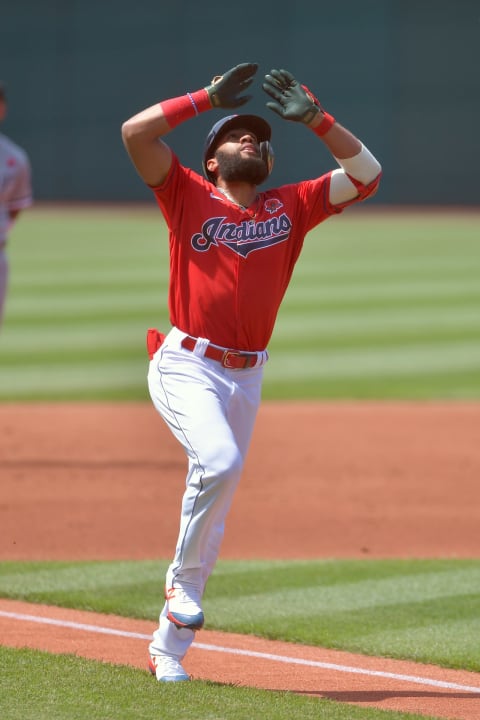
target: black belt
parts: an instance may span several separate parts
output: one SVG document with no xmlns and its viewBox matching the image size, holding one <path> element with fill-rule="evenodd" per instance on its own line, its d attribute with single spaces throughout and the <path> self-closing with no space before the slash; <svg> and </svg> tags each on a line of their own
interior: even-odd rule
<svg viewBox="0 0 480 720">
<path fill-rule="evenodd" d="M 235 350 L 223 348 L 210 344 L 208 344 L 205 350 L 204 356 L 218 362 L 224 367 L 231 369 L 246 369 L 255 366 L 263 353 L 251 352 L 240 352 Z M 197 338 L 187 335 L 181 342 L 182 347 L 190 351 L 194 350 L 197 342 Z"/>
</svg>

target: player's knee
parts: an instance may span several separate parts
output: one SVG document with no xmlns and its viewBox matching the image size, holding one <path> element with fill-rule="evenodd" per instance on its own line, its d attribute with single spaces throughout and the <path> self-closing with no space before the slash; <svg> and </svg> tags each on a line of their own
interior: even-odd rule
<svg viewBox="0 0 480 720">
<path fill-rule="evenodd" d="M 238 479 L 241 473 L 243 466 L 243 459 L 240 452 L 235 447 L 226 457 L 222 467 L 220 467 L 220 474 L 228 478 L 233 478 Z"/>
<path fill-rule="evenodd" d="M 243 466 L 244 460 L 237 446 L 232 445 L 227 447 L 222 447 L 220 451 L 206 461 L 205 465 L 206 475 L 210 482 L 215 484 L 222 483 L 231 483 L 236 484 L 240 476 Z"/>
<path fill-rule="evenodd" d="M 237 481 L 241 473 L 243 465 L 243 460 L 240 453 L 237 451 L 231 451 L 222 458 L 221 462 L 217 463 L 216 472 L 217 477 L 221 480 L 227 480 Z"/>
</svg>

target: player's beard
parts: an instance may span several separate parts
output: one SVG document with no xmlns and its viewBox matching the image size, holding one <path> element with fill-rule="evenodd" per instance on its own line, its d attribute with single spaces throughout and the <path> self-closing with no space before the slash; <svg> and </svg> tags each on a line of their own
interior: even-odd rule
<svg viewBox="0 0 480 720">
<path fill-rule="evenodd" d="M 268 168 L 261 156 L 256 156 L 242 157 L 240 154 L 234 155 L 226 153 L 219 149 L 216 153 L 215 157 L 218 163 L 218 175 L 228 182 L 247 182 L 258 186 L 268 178 Z"/>
</svg>

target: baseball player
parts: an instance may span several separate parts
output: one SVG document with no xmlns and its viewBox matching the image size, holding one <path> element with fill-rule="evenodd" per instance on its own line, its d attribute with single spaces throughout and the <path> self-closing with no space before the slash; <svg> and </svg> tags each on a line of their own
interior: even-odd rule
<svg viewBox="0 0 480 720">
<path fill-rule="evenodd" d="M 170 267 L 169 306 L 171 327 L 166 336 L 154 328 L 148 331 L 147 342 L 150 358 L 148 385 L 153 404 L 183 448 L 189 461 L 176 552 L 166 574 L 164 605 L 149 648 L 150 670 L 159 681 L 176 682 L 190 679 L 181 663 L 196 633 L 204 624 L 202 601 L 205 585 L 216 561 L 224 531 L 224 524 L 243 468 L 259 403 L 267 348 L 279 308 L 307 233 L 316 225 L 376 192 L 381 172 L 380 164 L 360 141 L 323 108 L 313 94 L 286 70 L 273 70 L 265 76 L 262 87 L 268 97 L 267 108 L 320 138 L 336 161 L 336 168 L 314 179 L 263 191 L 257 188 L 267 180 L 273 164 L 270 125 L 260 116 L 235 114 L 218 119 L 207 136 L 203 153 L 204 178 L 183 164 L 162 139 L 179 124 L 213 108 L 227 109 L 240 107 L 251 97 L 245 94 L 259 66 L 245 62 L 214 79 L 208 87 L 157 103 L 124 122 L 121 133 L 128 153 L 141 178 L 152 190 L 169 229 Z"/>
<path fill-rule="evenodd" d="M 8 281 L 8 260 L 6 252 L 7 236 L 20 211 L 32 204 L 31 171 L 28 157 L 24 150 L 14 143 L 5 135 L 0 133 L 0 326 L 2 321 Z M 5 87 L 0 82 L 0 122 L 4 121 L 7 111 L 7 103 Z"/>
</svg>

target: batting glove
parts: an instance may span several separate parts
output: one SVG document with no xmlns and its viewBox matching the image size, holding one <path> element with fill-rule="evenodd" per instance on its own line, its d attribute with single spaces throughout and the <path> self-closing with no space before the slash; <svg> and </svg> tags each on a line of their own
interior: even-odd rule
<svg viewBox="0 0 480 720">
<path fill-rule="evenodd" d="M 242 63 L 231 69 L 223 75 L 214 77 L 210 85 L 206 87 L 212 107 L 217 108 L 234 108 L 243 105 L 251 99 L 252 95 L 241 95 L 241 93 L 247 89 L 253 81 L 253 77 L 258 70 L 258 64 L 254 63 Z"/>
<path fill-rule="evenodd" d="M 299 84 L 292 74 L 285 70 L 277 70 L 273 69 L 270 74 L 266 75 L 263 85 L 263 90 L 274 100 L 265 104 L 284 119 L 309 124 L 311 121 L 321 109 L 320 104 L 313 94 L 304 86 Z"/>
</svg>

